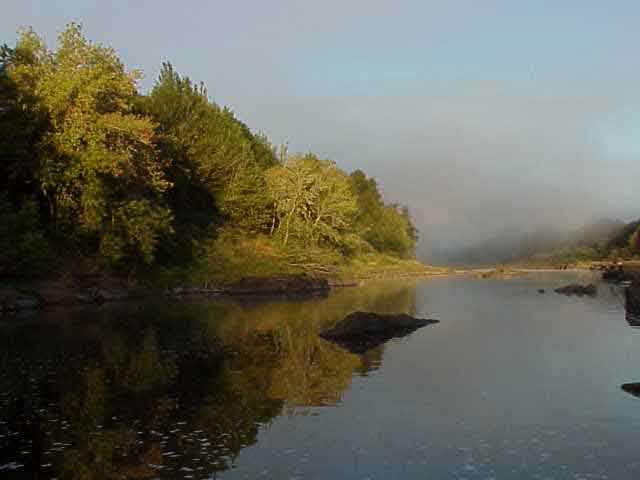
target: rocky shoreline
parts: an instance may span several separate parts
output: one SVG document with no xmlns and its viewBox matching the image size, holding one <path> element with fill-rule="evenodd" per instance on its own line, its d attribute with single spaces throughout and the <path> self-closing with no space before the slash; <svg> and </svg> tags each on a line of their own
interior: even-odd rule
<svg viewBox="0 0 640 480">
<path fill-rule="evenodd" d="M 267 277 L 246 277 L 237 282 L 224 285 L 208 285 L 196 286 L 185 284 L 180 284 L 168 287 L 162 290 L 158 289 L 127 286 L 125 282 L 117 279 L 95 278 L 86 280 L 78 279 L 72 282 L 40 282 L 28 285 L 28 289 L 10 288 L 0 288 L 0 314 L 20 311 L 41 309 L 54 306 L 99 305 L 109 302 L 124 301 L 144 298 L 161 297 L 208 296 L 278 295 L 310 295 L 327 293 L 331 288 L 327 279 L 318 278 L 304 274 Z"/>
<path fill-rule="evenodd" d="M 178 283 L 162 288 L 131 286 L 125 279 L 96 275 L 79 276 L 74 279 L 42 281 L 33 282 L 20 287 L 0 287 L 0 315 L 22 311 L 43 309 L 56 306 L 99 305 L 104 303 L 157 297 L 218 296 L 283 296 L 292 297 L 318 295 L 324 295 L 334 288 L 356 287 L 362 285 L 366 282 L 387 279 L 405 279 L 456 274 L 473 274 L 480 278 L 510 278 L 514 275 L 538 271 L 515 268 L 504 268 L 498 267 L 493 269 L 432 269 L 404 271 L 395 269 L 382 268 L 364 272 L 345 278 L 300 273 L 261 277 L 246 277 L 232 283 L 217 283 L 194 285 L 187 282 Z M 604 280 L 619 281 L 626 281 L 640 284 L 640 264 L 626 265 L 600 265 L 592 270 L 602 270 Z"/>
<path fill-rule="evenodd" d="M 426 270 L 421 272 L 403 272 L 382 270 L 349 279 L 333 278 L 307 274 L 291 274 L 263 277 L 246 277 L 232 283 L 195 285 L 184 282 L 161 288 L 131 286 L 123 279 L 100 276 L 86 276 L 64 281 L 42 281 L 30 283 L 21 287 L 0 287 L 0 315 L 59 306 L 100 305 L 104 303 L 158 297 L 174 297 L 201 296 L 205 297 L 222 296 L 284 296 L 291 297 L 325 295 L 333 288 L 357 287 L 369 280 L 377 280 L 387 278 L 410 278 L 430 276 L 437 274 Z"/>
</svg>

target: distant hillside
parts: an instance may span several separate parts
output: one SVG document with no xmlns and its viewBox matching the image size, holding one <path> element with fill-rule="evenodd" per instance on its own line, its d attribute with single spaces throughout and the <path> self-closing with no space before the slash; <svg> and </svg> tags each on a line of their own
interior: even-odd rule
<svg viewBox="0 0 640 480">
<path fill-rule="evenodd" d="M 624 222 L 617 220 L 603 219 L 575 230 L 570 237 L 570 242 L 569 246 L 588 246 L 598 244 L 605 245 L 613 238 L 626 228 L 626 224 Z"/>
<path fill-rule="evenodd" d="M 630 227 L 623 222 L 607 219 L 603 219 L 571 231 L 563 231 L 557 228 L 551 228 L 521 233 L 506 233 L 458 251 L 450 257 L 449 263 L 465 265 L 490 265 L 501 263 L 569 261 L 569 257 L 575 256 L 581 258 L 603 255 L 613 240 L 617 238 Z"/>
<path fill-rule="evenodd" d="M 610 251 L 614 249 L 627 248 L 629 245 L 629 240 L 630 238 L 640 226 L 640 218 L 623 226 L 616 234 L 611 237 L 607 243 L 607 249 Z"/>
<path fill-rule="evenodd" d="M 480 266 L 501 263 L 511 263 L 522 257 L 530 255 L 537 251 L 553 248 L 558 244 L 558 232 L 543 232 L 521 233 L 505 232 L 488 240 L 467 247 L 451 254 L 448 263 L 454 264 Z"/>
</svg>

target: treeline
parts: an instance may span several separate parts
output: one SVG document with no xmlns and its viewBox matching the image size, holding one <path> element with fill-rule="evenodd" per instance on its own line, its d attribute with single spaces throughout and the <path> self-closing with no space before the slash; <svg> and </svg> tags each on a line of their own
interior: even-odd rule
<svg viewBox="0 0 640 480">
<path fill-rule="evenodd" d="M 607 242 L 605 252 L 608 258 L 613 260 L 618 259 L 637 259 L 640 255 L 640 220 L 636 220 L 625 225 Z"/>
<path fill-rule="evenodd" d="M 169 63 L 163 65 L 159 78 L 147 96 L 136 90 L 140 72 L 127 70 L 113 49 L 88 41 L 77 24 L 70 24 L 59 36 L 57 48 L 51 51 L 33 30 L 22 30 L 14 47 L 3 46 L 0 52 L 0 276 L 16 276 L 43 273 L 54 258 L 90 258 L 99 266 L 130 270 L 143 266 L 189 264 L 205 257 L 209 263 L 223 262 L 222 257 L 250 238 L 264 250 L 298 265 L 328 258 L 337 263 L 359 255 L 379 253 L 403 258 L 412 257 L 417 234 L 406 208 L 383 202 L 375 181 L 359 170 L 347 175 L 333 161 L 320 159 L 315 154 L 289 155 L 285 147 L 275 148 L 264 135 L 254 133 L 231 112 L 210 100 L 205 86 L 178 74 Z"/>
<path fill-rule="evenodd" d="M 567 264 L 596 261 L 612 261 L 637 259 L 640 255 L 640 219 L 626 224 L 622 222 L 603 220 L 580 230 L 572 242 L 558 247 L 546 253 L 540 253 L 529 256 L 528 260 L 540 260 L 555 264 Z"/>
<path fill-rule="evenodd" d="M 621 223 L 615 228 L 610 231 L 608 236 L 597 241 L 583 242 L 582 244 L 570 247 L 566 247 L 557 251 L 552 253 L 552 259 L 557 263 L 570 263 L 594 261 L 607 261 L 630 260 L 638 259 L 640 256 L 640 220 L 626 224 Z"/>
</svg>

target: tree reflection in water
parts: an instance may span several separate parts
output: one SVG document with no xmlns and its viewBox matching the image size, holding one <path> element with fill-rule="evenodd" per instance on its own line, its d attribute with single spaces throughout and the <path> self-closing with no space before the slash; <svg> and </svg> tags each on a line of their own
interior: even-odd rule
<svg viewBox="0 0 640 480">
<path fill-rule="evenodd" d="M 635 327 L 640 327 L 640 286 L 630 286 L 625 289 L 625 305 L 626 319 L 630 326 Z"/>
<path fill-rule="evenodd" d="M 259 431 L 281 414 L 307 414 L 311 408 L 337 404 L 348 387 L 354 374 L 365 376 L 380 366 L 384 348 L 375 349 L 364 355 L 354 355 L 319 338 L 317 332 L 355 310 L 414 313 L 415 307 L 412 284 L 397 284 L 340 290 L 323 299 L 272 300 L 244 300 L 232 299 L 177 301 L 153 305 L 119 305 L 91 311 L 84 310 L 51 312 L 39 318 L 4 323 L 0 328 L 0 466 L 9 466 L 2 473 L 7 478 L 117 479 L 154 477 L 179 478 L 197 474 L 211 475 L 232 467 L 242 448 L 257 442 Z"/>
<path fill-rule="evenodd" d="M 640 287 L 636 285 L 625 288 L 625 314 L 626 320 L 631 327 L 636 328 L 640 327 Z M 640 383 L 636 382 L 628 383 L 621 385 L 622 390 L 636 397 L 640 397 Z"/>
</svg>

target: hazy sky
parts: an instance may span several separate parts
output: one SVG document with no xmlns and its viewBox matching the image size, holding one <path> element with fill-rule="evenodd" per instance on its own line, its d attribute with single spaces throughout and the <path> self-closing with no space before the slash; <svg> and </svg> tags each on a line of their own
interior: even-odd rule
<svg viewBox="0 0 640 480">
<path fill-rule="evenodd" d="M 292 151 L 312 151 L 335 160 L 346 170 L 361 168 L 377 178 L 387 199 L 409 204 L 424 241 L 420 252 L 433 253 L 487 238 L 501 231 L 541 224 L 568 222 L 573 226 L 607 215 L 624 219 L 640 215 L 640 52 L 640 1 L 431 1 L 326 0 L 320 1 L 186 1 L 3 0 L 0 9 L 0 43 L 14 44 L 17 27 L 31 25 L 53 46 L 57 34 L 69 20 L 83 23 L 88 38 L 113 46 L 127 65 L 145 71 L 142 89 L 150 88 L 162 62 L 169 59 L 180 73 L 205 82 L 214 101 L 229 106 L 253 129 L 265 132 L 275 144 L 288 140 Z"/>
</svg>

